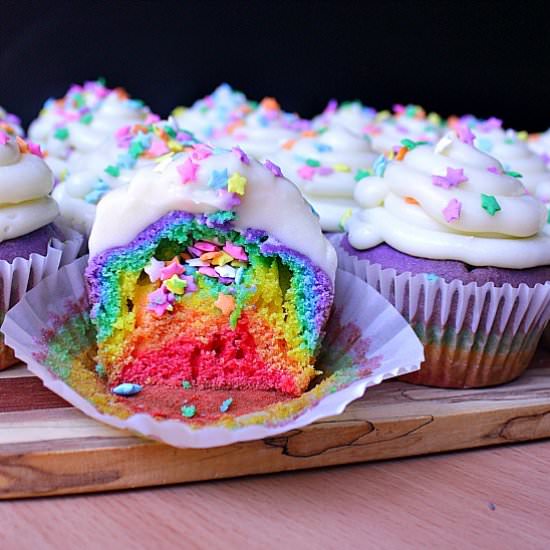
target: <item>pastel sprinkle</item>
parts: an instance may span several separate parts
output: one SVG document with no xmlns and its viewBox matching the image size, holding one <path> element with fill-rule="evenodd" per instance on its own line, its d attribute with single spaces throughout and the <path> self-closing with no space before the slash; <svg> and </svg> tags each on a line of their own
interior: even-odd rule
<svg viewBox="0 0 550 550">
<path fill-rule="evenodd" d="M 331 166 L 337 172 L 343 173 L 347 173 L 351 172 L 351 168 L 347 165 L 342 163 L 337 163 Z"/>
<path fill-rule="evenodd" d="M 234 311 L 235 307 L 235 298 L 229 294 L 219 293 L 218 297 L 214 304 L 224 315 L 229 315 Z"/>
<path fill-rule="evenodd" d="M 487 211 L 489 215 L 494 216 L 497 212 L 501 210 L 501 208 L 499 204 L 494 196 L 490 195 L 481 194 L 481 205 L 483 209 Z"/>
<path fill-rule="evenodd" d="M 111 165 L 104 169 L 106 173 L 114 177 L 118 177 L 120 174 L 120 169 L 116 166 Z"/>
<path fill-rule="evenodd" d="M 173 260 L 172 262 L 160 269 L 160 279 L 164 281 L 170 279 L 175 275 L 179 275 L 184 273 L 185 269 L 177 260 Z"/>
<path fill-rule="evenodd" d="M 315 174 L 315 170 L 313 167 L 305 165 L 306 166 L 301 166 L 297 171 L 297 173 L 302 179 L 307 180 L 312 180 Z"/>
<path fill-rule="evenodd" d="M 426 276 L 427 281 L 431 282 L 435 282 L 441 278 L 437 275 L 433 273 L 427 273 Z"/>
<path fill-rule="evenodd" d="M 491 166 L 487 168 L 487 171 L 494 174 L 500 175 L 501 173 L 500 169 L 496 166 Z"/>
<path fill-rule="evenodd" d="M 264 166 L 269 170 L 276 176 L 274 177 L 283 177 L 283 174 L 279 166 L 274 163 L 268 159 L 268 160 L 265 161 Z"/>
<path fill-rule="evenodd" d="M 454 198 L 449 201 L 449 202 L 442 212 L 445 220 L 449 223 L 455 221 L 460 218 L 461 210 L 461 202 Z"/>
<path fill-rule="evenodd" d="M 219 409 L 221 413 L 224 413 L 228 411 L 233 402 L 233 398 L 230 397 L 222 402 Z"/>
<path fill-rule="evenodd" d="M 239 158 L 242 163 L 246 165 L 250 165 L 250 160 L 247 154 L 239 147 L 234 147 L 232 150 Z"/>
<path fill-rule="evenodd" d="M 164 286 L 172 293 L 177 295 L 181 295 L 185 293 L 185 289 L 187 285 L 187 282 L 176 275 L 174 275 L 169 279 L 164 282 Z"/>
<path fill-rule="evenodd" d="M 113 394 L 120 396 L 124 396 L 126 397 L 138 394 L 142 391 L 142 386 L 138 384 L 130 383 L 122 383 L 111 390 Z"/>
<path fill-rule="evenodd" d="M 306 158 L 305 164 L 310 167 L 317 167 L 321 166 L 321 162 L 315 159 L 309 158 L 307 160 Z"/>
<path fill-rule="evenodd" d="M 189 388 L 190 390 L 192 386 L 190 381 L 186 380 L 183 380 L 182 383 L 182 388 L 188 390 Z"/>
<path fill-rule="evenodd" d="M 197 176 L 197 172 L 199 168 L 199 165 L 194 163 L 188 158 L 185 162 L 177 167 L 177 170 L 180 176 L 182 184 L 185 184 L 196 181 Z"/>
<path fill-rule="evenodd" d="M 463 125 L 463 126 L 458 127 L 457 131 L 457 135 L 460 141 L 464 143 L 469 145 L 473 145 L 475 137 L 475 136 L 471 130 L 468 126 Z"/>
<path fill-rule="evenodd" d="M 234 243 L 227 242 L 223 248 L 225 252 L 237 260 L 248 261 L 248 257 L 246 253 L 243 248 L 243 247 L 232 244 Z"/>
<path fill-rule="evenodd" d="M 435 146 L 434 150 L 436 154 L 441 154 L 453 143 L 453 139 L 451 135 L 452 134 L 446 134 L 439 140 Z"/>
<path fill-rule="evenodd" d="M 368 170 L 359 168 L 356 172 L 355 176 L 354 177 L 354 181 L 358 182 L 365 178 L 370 176 L 370 171 Z"/>
<path fill-rule="evenodd" d="M 55 130 L 54 135 L 55 138 L 62 141 L 66 140 L 69 136 L 69 132 L 68 128 L 64 127 L 60 127 Z"/>
<path fill-rule="evenodd" d="M 229 176 L 227 168 L 222 170 L 213 170 L 207 185 L 212 188 L 217 189 L 221 189 L 226 187 Z"/>
<path fill-rule="evenodd" d="M 0 132 L 0 145 L 4 145 L 8 143 L 9 139 L 9 136 L 3 132 Z"/>
<path fill-rule="evenodd" d="M 353 213 L 352 209 L 350 208 L 349 208 L 344 211 L 339 221 L 339 226 L 343 229 L 345 230 L 346 228 L 347 221 L 352 217 Z"/>
<path fill-rule="evenodd" d="M 508 170 L 504 172 L 504 174 L 515 178 L 519 178 L 523 177 L 522 174 L 516 171 L 510 170 Z"/>
<path fill-rule="evenodd" d="M 231 175 L 228 181 L 228 188 L 227 188 L 230 193 L 235 193 L 241 196 L 245 194 L 245 189 L 247 182 L 247 178 L 241 175 L 237 171 Z"/>
<path fill-rule="evenodd" d="M 454 169 L 451 167 L 447 167 L 445 176 L 436 175 L 432 175 L 432 184 L 436 186 L 441 187 L 445 189 L 449 189 L 457 186 L 461 183 L 468 181 L 468 178 L 464 175 L 464 171 L 462 168 L 458 169 Z"/>
<path fill-rule="evenodd" d="M 144 269 L 145 273 L 148 275 L 151 282 L 155 282 L 161 279 L 161 274 L 162 270 L 165 266 L 165 262 L 158 260 L 153 257 L 150 261 L 148 265 Z"/>
<path fill-rule="evenodd" d="M 196 406 L 194 405 L 185 405 L 181 407 L 181 415 L 187 418 L 192 418 L 195 416 L 196 412 Z"/>
</svg>

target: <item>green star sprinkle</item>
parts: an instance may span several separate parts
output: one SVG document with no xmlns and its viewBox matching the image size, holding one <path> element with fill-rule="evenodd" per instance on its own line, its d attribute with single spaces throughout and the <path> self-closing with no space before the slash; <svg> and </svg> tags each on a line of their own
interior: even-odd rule
<svg viewBox="0 0 550 550">
<path fill-rule="evenodd" d="M 196 412 L 196 406 L 194 405 L 185 405 L 181 407 L 181 412 L 183 416 L 187 418 L 191 418 L 195 416 Z"/>
<path fill-rule="evenodd" d="M 164 280 L 164 284 L 169 291 L 174 294 L 179 295 L 184 294 L 187 283 L 185 280 L 179 278 L 178 275 L 174 275 L 169 279 L 165 281 Z"/>
<path fill-rule="evenodd" d="M 191 382 L 190 382 L 187 380 L 183 380 L 182 383 L 182 388 L 186 390 L 191 389 Z"/>
<path fill-rule="evenodd" d="M 174 138 L 177 136 L 177 132 L 171 127 L 170 126 L 166 126 L 164 129 L 166 133 L 169 137 Z"/>
<path fill-rule="evenodd" d="M 510 170 L 506 171 L 505 170 L 504 174 L 510 176 L 517 178 L 521 178 L 522 176 L 522 174 L 516 171 Z"/>
<path fill-rule="evenodd" d="M 139 142 L 138 141 L 134 141 L 131 145 L 128 152 L 133 158 L 137 158 L 143 153 L 144 149 L 143 145 Z"/>
<path fill-rule="evenodd" d="M 69 132 L 68 128 L 62 127 L 56 129 L 54 133 L 54 137 L 62 141 L 66 140 L 69 136 Z"/>
<path fill-rule="evenodd" d="M 312 167 L 320 167 L 321 165 L 320 161 L 313 159 L 307 159 L 306 161 L 306 165 Z"/>
<path fill-rule="evenodd" d="M 489 215 L 494 216 L 497 212 L 501 210 L 501 208 L 494 196 L 490 195 L 481 194 L 481 205 L 483 209 L 487 211 Z"/>
<path fill-rule="evenodd" d="M 119 167 L 111 165 L 104 169 L 106 173 L 114 177 L 118 177 L 120 175 L 120 171 Z"/>
<path fill-rule="evenodd" d="M 414 149 L 418 146 L 421 145 L 425 145 L 429 143 L 425 141 L 414 141 L 406 138 L 400 141 L 400 143 L 410 151 Z"/>
<path fill-rule="evenodd" d="M 370 176 L 371 174 L 369 170 L 359 168 L 356 173 L 354 177 L 354 181 L 358 182 L 365 178 Z"/>
<path fill-rule="evenodd" d="M 91 113 L 87 113 L 80 118 L 80 123 L 82 124 L 89 125 L 92 121 L 93 120 L 93 116 Z"/>
</svg>

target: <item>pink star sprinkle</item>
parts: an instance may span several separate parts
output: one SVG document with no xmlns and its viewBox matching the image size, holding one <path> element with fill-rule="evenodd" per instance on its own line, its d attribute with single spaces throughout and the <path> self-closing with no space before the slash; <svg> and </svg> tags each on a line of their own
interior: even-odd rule
<svg viewBox="0 0 550 550">
<path fill-rule="evenodd" d="M 219 274 L 216 272 L 214 268 L 210 267 L 199 267 L 198 272 L 202 274 L 210 277 L 219 278 Z"/>
<path fill-rule="evenodd" d="M 433 185 L 444 188 L 445 189 L 449 189 L 457 186 L 461 183 L 468 181 L 468 177 L 465 177 L 463 169 L 454 169 L 450 167 L 447 167 L 447 171 L 445 176 L 432 175 L 432 181 Z"/>
<path fill-rule="evenodd" d="M 312 180 L 315 174 L 315 169 L 312 167 L 307 165 L 303 165 L 305 166 L 300 167 L 297 172 L 300 177 L 305 180 Z"/>
<path fill-rule="evenodd" d="M 500 175 L 501 173 L 500 169 L 496 166 L 491 166 L 487 168 L 487 171 L 494 174 Z"/>
<path fill-rule="evenodd" d="M 449 202 L 446 207 L 442 210 L 445 220 L 450 223 L 459 219 L 460 217 L 462 204 L 457 199 L 453 198 Z"/>
<path fill-rule="evenodd" d="M 195 160 L 199 161 L 212 156 L 212 150 L 206 145 L 202 144 L 198 144 L 193 147 L 193 151 L 190 156 Z"/>
<path fill-rule="evenodd" d="M 4 145 L 8 143 L 9 139 L 9 136 L 3 132 L 0 132 L 0 145 Z"/>
<path fill-rule="evenodd" d="M 234 258 L 234 259 L 244 261 L 248 261 L 248 257 L 243 248 L 243 247 L 232 244 L 234 243 L 227 242 L 222 250 Z"/>
<path fill-rule="evenodd" d="M 174 275 L 179 275 L 184 273 L 184 269 L 177 260 L 174 260 L 160 270 L 160 279 L 164 281 L 165 280 L 170 279 Z"/>
<path fill-rule="evenodd" d="M 177 170 L 180 175 L 182 184 L 185 184 L 196 181 L 196 175 L 200 165 L 194 163 L 188 158 L 184 163 L 177 167 Z"/>
<path fill-rule="evenodd" d="M 212 243 L 204 241 L 199 241 L 194 244 L 194 248 L 200 250 L 198 251 L 207 252 L 211 252 L 219 250 L 219 246 L 216 245 Z"/>
<path fill-rule="evenodd" d="M 471 130 L 468 126 L 459 126 L 456 131 L 458 136 L 459 140 L 468 145 L 473 145 L 475 136 Z"/>
<path fill-rule="evenodd" d="M 159 157 L 169 152 L 170 150 L 169 148 L 163 140 L 156 138 L 152 141 L 150 148 L 149 146 L 148 153 L 152 156 Z"/>
</svg>

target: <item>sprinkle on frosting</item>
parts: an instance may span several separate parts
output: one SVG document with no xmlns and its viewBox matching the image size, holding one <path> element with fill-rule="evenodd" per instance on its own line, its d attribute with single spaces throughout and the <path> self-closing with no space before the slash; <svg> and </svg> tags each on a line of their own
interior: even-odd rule
<svg viewBox="0 0 550 550">
<path fill-rule="evenodd" d="M 489 215 L 494 216 L 497 212 L 501 210 L 501 208 L 495 197 L 491 195 L 481 194 L 481 205 L 484 210 L 486 210 Z"/>
<path fill-rule="evenodd" d="M 432 175 L 432 181 L 433 185 L 441 187 L 445 189 L 449 189 L 457 186 L 461 183 L 468 181 L 468 178 L 464 175 L 464 171 L 462 168 L 456 169 L 451 168 L 453 167 L 447 167 L 445 176 L 436 175 Z"/>
<path fill-rule="evenodd" d="M 452 198 L 443 210 L 443 214 L 446 221 L 450 223 L 460 218 L 461 208 L 461 203 L 456 198 Z"/>
</svg>

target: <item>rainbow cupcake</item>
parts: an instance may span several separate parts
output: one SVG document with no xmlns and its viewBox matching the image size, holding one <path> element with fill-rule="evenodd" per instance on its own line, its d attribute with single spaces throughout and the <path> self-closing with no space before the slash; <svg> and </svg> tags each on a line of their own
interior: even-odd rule
<svg viewBox="0 0 550 550">
<path fill-rule="evenodd" d="M 90 240 L 90 261 L 87 274 L 93 321 L 97 329 L 98 371 L 107 378 L 110 387 L 177 386 L 187 384 L 206 389 L 272 390 L 299 396 L 317 374 L 314 365 L 332 302 L 336 259 L 334 250 L 322 234 L 317 220 L 295 186 L 280 176 L 279 168 L 268 162 L 264 167 L 237 148 L 227 151 L 201 144 L 138 172 L 128 185 L 108 193 L 99 204 Z"/>
</svg>

